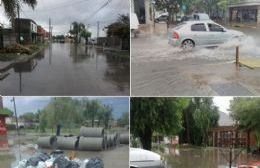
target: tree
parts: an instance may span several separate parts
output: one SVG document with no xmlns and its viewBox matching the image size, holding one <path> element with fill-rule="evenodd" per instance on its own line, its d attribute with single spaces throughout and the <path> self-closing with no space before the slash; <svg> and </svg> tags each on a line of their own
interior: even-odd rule
<svg viewBox="0 0 260 168">
<path fill-rule="evenodd" d="M 83 23 L 78 22 L 74 21 L 73 23 L 72 21 L 72 29 L 68 32 L 73 35 L 74 35 L 76 44 L 79 42 L 80 42 L 80 38 L 78 37 L 81 37 L 81 33 L 84 31 L 86 31 L 85 26 Z M 85 33 L 84 35 L 86 35 Z"/>
<path fill-rule="evenodd" d="M 230 108 L 231 112 L 231 116 L 237 123 L 240 129 L 246 131 L 248 140 L 250 143 L 250 136 L 251 132 L 255 132 L 257 136 L 256 136 L 258 143 L 256 144 L 260 144 L 259 133 L 260 135 L 260 124 L 259 120 L 260 116 L 260 98 L 244 98 L 240 97 L 242 98 L 235 98 L 231 101 Z M 250 145 L 248 142 L 247 147 L 248 153 L 250 150 Z M 258 150 L 260 151 L 260 146 L 258 146 Z"/>
<path fill-rule="evenodd" d="M 113 108 L 111 106 L 107 105 L 103 106 L 105 107 L 104 122 L 105 128 L 109 128 L 109 122 L 112 118 L 112 114 Z"/>
<path fill-rule="evenodd" d="M 177 135 L 181 131 L 182 127 L 182 110 L 187 106 L 188 102 L 188 98 L 131 98 L 131 132 L 134 136 L 139 137 L 144 149 L 152 150 L 151 149 L 152 136 L 154 132 L 161 133 L 165 135 Z"/>
<path fill-rule="evenodd" d="M 211 128 L 217 126 L 219 117 L 218 109 L 214 104 L 212 98 L 195 97 L 190 99 L 189 104 L 183 111 L 184 120 L 183 125 L 184 128 L 180 135 L 180 139 L 181 143 L 187 143 L 197 145 L 208 144 L 208 133 L 210 129 Z"/>
<path fill-rule="evenodd" d="M 88 41 L 88 38 L 92 37 L 91 36 L 91 32 L 90 32 L 85 29 L 83 30 L 82 30 L 80 34 L 81 36 L 81 37 L 85 38 L 85 42 L 87 45 Z"/>
<path fill-rule="evenodd" d="M 29 6 L 33 9 L 34 9 L 37 4 L 37 0 L 18 0 L 20 1 L 14 0 L 2 0 L 3 8 L 4 6 L 5 13 L 9 19 L 12 19 L 16 17 L 18 8 L 19 8 L 23 5 L 21 4 L 25 4 Z"/>
<path fill-rule="evenodd" d="M 118 126 L 123 127 L 129 125 L 129 113 L 128 112 L 124 112 L 124 114 L 123 112 L 121 116 L 117 121 Z"/>
<path fill-rule="evenodd" d="M 26 113 L 20 116 L 19 118 L 24 119 L 24 121 L 28 124 L 30 124 L 36 121 L 37 119 L 35 114 L 31 112 L 27 112 L 29 113 Z"/>
<path fill-rule="evenodd" d="M 119 37 L 121 40 L 122 44 L 121 48 L 124 49 L 129 49 L 130 39 L 130 25 L 129 16 L 127 15 L 119 15 L 117 21 L 107 26 L 107 36 L 110 37 Z M 128 43 L 123 43 L 123 42 L 127 42 Z M 122 45 L 125 44 L 127 45 Z"/>
</svg>

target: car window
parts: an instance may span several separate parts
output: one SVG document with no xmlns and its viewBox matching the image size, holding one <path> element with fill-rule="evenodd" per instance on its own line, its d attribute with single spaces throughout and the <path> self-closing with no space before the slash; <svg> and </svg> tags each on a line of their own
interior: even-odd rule
<svg viewBox="0 0 260 168">
<path fill-rule="evenodd" d="M 206 31 L 206 28 L 205 24 L 201 23 L 197 24 L 195 24 L 191 25 L 191 31 Z"/>
<path fill-rule="evenodd" d="M 208 24 L 209 30 L 209 31 L 214 32 L 223 32 L 224 28 L 223 30 L 223 27 L 220 26 L 215 24 L 210 23 Z"/>
</svg>

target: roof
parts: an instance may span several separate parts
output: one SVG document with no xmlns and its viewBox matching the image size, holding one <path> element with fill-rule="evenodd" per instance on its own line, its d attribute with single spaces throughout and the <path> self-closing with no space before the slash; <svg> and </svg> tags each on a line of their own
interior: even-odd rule
<svg viewBox="0 0 260 168">
<path fill-rule="evenodd" d="M 30 21 L 37 25 L 35 21 L 31 19 L 27 18 L 18 18 L 20 19 L 16 18 L 15 20 L 28 21 Z"/>
<path fill-rule="evenodd" d="M 14 115 L 12 114 L 14 113 L 10 110 L 6 108 L 2 108 L 4 109 L 0 109 L 0 116 L 6 116 L 6 117 Z"/>
<path fill-rule="evenodd" d="M 235 7 L 250 6 L 256 6 L 260 5 L 260 0 L 240 0 L 240 1 L 232 3 L 231 3 L 227 6 L 231 7 Z"/>
</svg>

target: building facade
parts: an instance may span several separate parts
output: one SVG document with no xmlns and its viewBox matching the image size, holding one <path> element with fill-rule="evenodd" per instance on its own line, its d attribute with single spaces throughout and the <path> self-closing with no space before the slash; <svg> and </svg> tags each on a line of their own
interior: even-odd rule
<svg viewBox="0 0 260 168">
<path fill-rule="evenodd" d="M 229 21 L 232 23 L 238 23 L 252 25 L 259 27 L 260 27 L 260 0 L 241 0 L 238 2 L 229 4 L 228 9 L 229 7 Z"/>
<path fill-rule="evenodd" d="M 131 11 L 132 13 L 136 13 L 138 19 L 140 24 L 152 24 L 154 21 L 154 5 L 153 0 L 131 0 Z"/>
<path fill-rule="evenodd" d="M 14 26 L 15 32 L 17 36 L 17 41 L 19 41 L 19 38 L 22 44 L 33 44 L 37 42 L 37 23 L 30 19 L 20 18 L 21 19 L 16 18 L 14 22 Z M 19 36 L 20 33 L 20 37 Z"/>
</svg>

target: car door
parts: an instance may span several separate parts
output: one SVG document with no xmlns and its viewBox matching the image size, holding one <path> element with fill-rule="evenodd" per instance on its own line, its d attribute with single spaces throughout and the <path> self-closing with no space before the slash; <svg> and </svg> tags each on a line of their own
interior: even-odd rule
<svg viewBox="0 0 260 168">
<path fill-rule="evenodd" d="M 209 32 L 211 39 L 211 44 L 220 44 L 225 42 L 227 38 L 228 37 L 226 32 L 224 28 L 224 27 L 221 26 L 214 23 L 209 23 L 207 24 Z"/>
<path fill-rule="evenodd" d="M 203 23 L 195 23 L 191 25 L 191 29 L 190 38 L 196 43 L 194 44 L 198 46 L 202 45 L 206 45 L 208 41 L 208 35 L 206 27 L 207 26 Z"/>
</svg>

